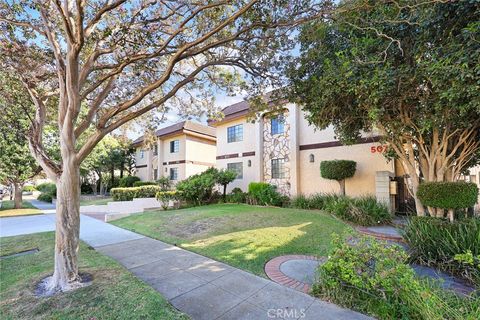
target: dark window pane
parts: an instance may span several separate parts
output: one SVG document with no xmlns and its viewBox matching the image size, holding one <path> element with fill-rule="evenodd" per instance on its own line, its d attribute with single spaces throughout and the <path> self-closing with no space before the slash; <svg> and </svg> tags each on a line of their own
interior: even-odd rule
<svg viewBox="0 0 480 320">
<path fill-rule="evenodd" d="M 238 125 L 230 127 L 227 128 L 227 141 L 228 143 L 242 141 L 243 139 L 243 125 L 241 124 L 239 125 Z"/>
<path fill-rule="evenodd" d="M 237 174 L 236 179 L 242 179 L 243 177 L 243 163 L 241 162 L 237 162 L 239 163 L 228 163 L 227 165 L 227 169 L 230 170 L 235 171 Z"/>
</svg>

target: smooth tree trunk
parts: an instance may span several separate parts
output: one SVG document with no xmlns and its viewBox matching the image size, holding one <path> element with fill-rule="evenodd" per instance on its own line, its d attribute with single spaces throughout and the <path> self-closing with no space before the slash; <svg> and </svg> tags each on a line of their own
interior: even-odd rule
<svg viewBox="0 0 480 320">
<path fill-rule="evenodd" d="M 345 180 L 340 180 L 338 181 L 340 188 L 340 193 L 343 197 L 344 196 L 346 195 L 345 186 Z"/>
<path fill-rule="evenodd" d="M 17 209 L 21 209 L 22 207 L 22 201 L 23 201 L 22 197 L 23 185 L 19 183 L 14 183 L 14 208 Z"/>
<path fill-rule="evenodd" d="M 80 219 L 79 209 L 80 205 L 80 178 L 79 165 L 75 163 L 74 157 L 63 159 L 62 173 L 57 179 L 56 226 L 56 234 L 54 272 L 49 281 L 47 289 L 51 292 L 62 292 L 72 290 L 82 286 L 81 279 L 78 272 L 78 257 L 79 241 Z"/>
</svg>

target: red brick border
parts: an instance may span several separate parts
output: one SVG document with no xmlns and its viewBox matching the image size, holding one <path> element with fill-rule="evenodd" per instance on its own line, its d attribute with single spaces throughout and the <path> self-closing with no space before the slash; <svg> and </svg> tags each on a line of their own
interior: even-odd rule
<svg viewBox="0 0 480 320">
<path fill-rule="evenodd" d="M 302 292 L 308 293 L 311 288 L 309 284 L 299 281 L 290 277 L 283 273 L 280 269 L 281 264 L 287 261 L 292 260 L 297 260 L 301 259 L 304 260 L 308 260 L 325 261 L 326 257 L 318 258 L 314 256 L 302 255 L 284 255 L 272 259 L 268 261 L 265 265 L 264 269 L 266 274 L 269 278 L 275 282 Z"/>
<path fill-rule="evenodd" d="M 375 238 L 383 240 L 390 240 L 399 242 L 403 242 L 404 241 L 402 237 L 401 236 L 397 236 L 389 235 L 377 232 L 372 231 L 365 227 L 357 226 L 355 229 L 360 233 L 375 237 Z"/>
</svg>

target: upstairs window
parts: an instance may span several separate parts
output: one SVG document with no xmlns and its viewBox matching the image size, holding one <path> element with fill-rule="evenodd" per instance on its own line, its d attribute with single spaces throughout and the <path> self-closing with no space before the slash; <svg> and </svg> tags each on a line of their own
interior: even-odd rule
<svg viewBox="0 0 480 320">
<path fill-rule="evenodd" d="M 242 162 L 238 162 L 236 163 L 228 163 L 227 165 L 227 169 L 230 170 L 231 170 L 237 173 L 237 175 L 235 179 L 242 179 L 243 177 L 243 164 Z"/>
<path fill-rule="evenodd" d="M 271 134 L 273 135 L 280 134 L 284 133 L 284 126 L 285 120 L 283 115 L 278 115 L 277 117 L 271 118 Z"/>
<path fill-rule="evenodd" d="M 156 144 L 155 143 L 153 151 L 153 155 L 158 155 L 158 145 Z"/>
<path fill-rule="evenodd" d="M 243 125 L 241 124 L 239 125 L 237 125 L 230 127 L 227 128 L 227 142 L 229 143 L 234 142 L 238 142 L 243 140 Z"/>
<path fill-rule="evenodd" d="M 142 159 L 144 158 L 144 151 L 145 150 L 141 149 L 139 151 L 139 158 Z"/>
<path fill-rule="evenodd" d="M 271 168 L 272 172 L 271 173 L 272 179 L 284 179 L 285 177 L 285 159 L 272 159 L 271 162 Z"/>
<path fill-rule="evenodd" d="M 179 151 L 180 144 L 179 140 L 175 140 L 170 142 L 170 153 L 178 153 Z"/>
</svg>

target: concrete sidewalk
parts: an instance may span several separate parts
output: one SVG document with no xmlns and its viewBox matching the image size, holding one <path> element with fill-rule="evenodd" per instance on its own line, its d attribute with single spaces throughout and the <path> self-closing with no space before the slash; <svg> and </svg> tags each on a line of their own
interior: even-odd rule
<svg viewBox="0 0 480 320">
<path fill-rule="evenodd" d="M 322 319 L 336 319 L 353 320 L 370 318 L 362 314 L 321 301 L 301 292 L 282 286 L 271 281 L 194 253 L 136 233 L 131 232 L 87 216 L 81 215 L 81 223 L 80 238 L 100 252 L 115 259 L 134 274 L 157 290 L 174 306 L 194 319 Z M 5 218 L 0 218 L 0 237 L 54 230 L 55 216 L 49 214 L 37 216 Z"/>
</svg>

